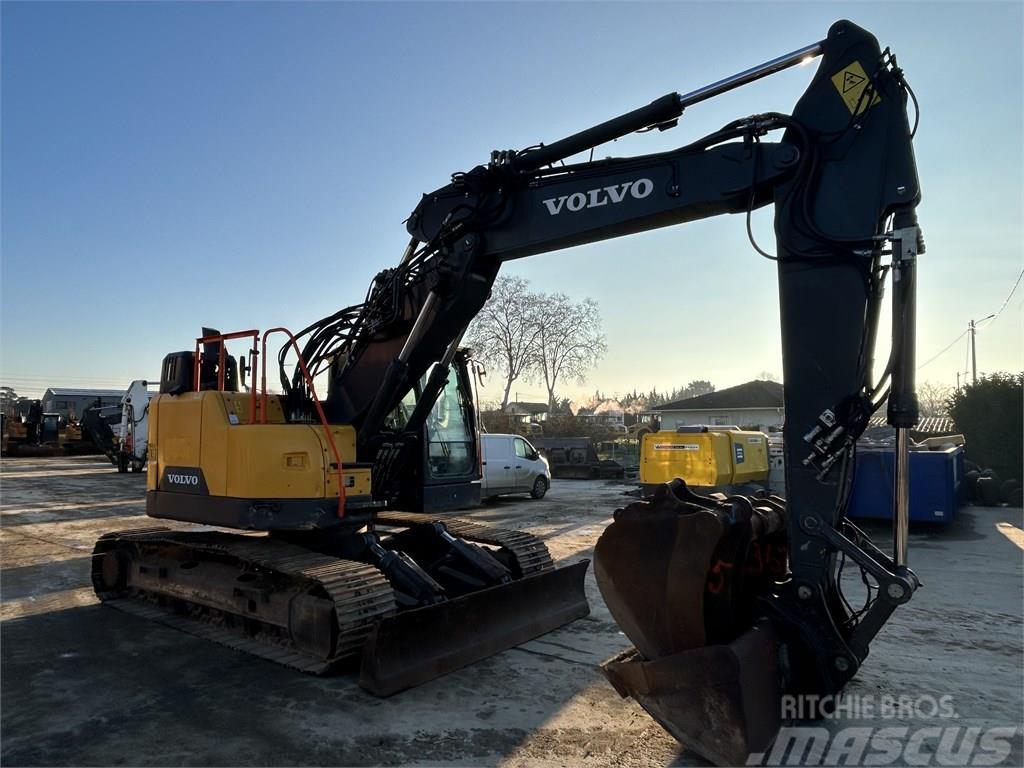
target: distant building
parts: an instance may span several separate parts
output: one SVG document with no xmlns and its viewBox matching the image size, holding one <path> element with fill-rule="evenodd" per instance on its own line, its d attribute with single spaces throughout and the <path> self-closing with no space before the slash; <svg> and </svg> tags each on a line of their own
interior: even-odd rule
<svg viewBox="0 0 1024 768">
<path fill-rule="evenodd" d="M 764 380 L 756 380 L 696 397 L 672 402 L 653 407 L 648 413 L 659 418 L 661 430 L 674 430 L 681 426 L 712 425 L 733 425 L 743 428 L 751 428 L 766 432 L 781 428 L 784 422 L 783 384 Z"/>
<path fill-rule="evenodd" d="M 124 392 L 120 390 L 94 389 L 48 388 L 42 398 L 42 408 L 45 413 L 59 413 L 69 420 L 79 420 L 86 409 L 98 404 L 102 406 L 119 405 Z"/>
<path fill-rule="evenodd" d="M 618 427 L 624 427 L 624 421 L 625 411 L 620 402 L 614 399 L 609 399 L 601 402 L 593 409 L 593 418 L 595 423 L 607 426 Z"/>
<path fill-rule="evenodd" d="M 510 402 L 506 406 L 503 412 L 519 423 L 541 422 L 546 420 L 549 412 L 549 407 L 547 403 L 525 402 Z"/>
</svg>

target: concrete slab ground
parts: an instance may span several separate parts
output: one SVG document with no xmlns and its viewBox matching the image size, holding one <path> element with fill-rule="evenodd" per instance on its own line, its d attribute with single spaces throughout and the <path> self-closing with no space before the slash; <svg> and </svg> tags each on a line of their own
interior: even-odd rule
<svg viewBox="0 0 1024 768">
<path fill-rule="evenodd" d="M 587 586 L 592 615 L 542 638 L 385 701 L 364 694 L 351 676 L 313 678 L 96 604 L 88 582 L 88 556 L 94 540 L 105 531 L 145 526 L 142 475 L 118 475 L 109 464 L 90 458 L 5 460 L 0 467 L 0 710 L 0 761 L 5 765 L 467 765 L 536 766 L 701 765 L 631 701 L 620 699 L 599 673 L 596 664 L 629 645 L 605 609 L 591 574 Z M 875 764 L 965 764 L 979 755 L 1009 766 L 1024 763 L 1019 727 L 1002 750 L 998 733 L 983 751 L 980 737 L 964 763 L 943 762 L 941 739 L 949 736 L 962 748 L 971 728 L 1018 727 L 1024 720 L 1022 685 L 1022 573 L 1024 542 L 1020 509 L 967 508 L 951 527 L 912 530 L 910 558 L 924 585 L 910 604 L 898 610 L 872 647 L 869 659 L 847 691 L 860 706 L 817 724 L 838 739 L 851 727 L 904 727 L 892 756 Z M 624 497 L 625 486 L 598 481 L 556 481 L 545 500 L 505 498 L 465 516 L 543 535 L 557 560 L 568 562 L 591 555 L 595 541 Z M 827 764 L 859 764 L 855 749 L 844 758 L 841 752 Z M 870 526 L 882 546 L 890 539 L 884 527 Z"/>
</svg>

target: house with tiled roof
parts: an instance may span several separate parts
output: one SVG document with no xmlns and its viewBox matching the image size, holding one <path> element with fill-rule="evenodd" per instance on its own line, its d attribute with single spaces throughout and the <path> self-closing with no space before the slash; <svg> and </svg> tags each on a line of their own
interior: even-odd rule
<svg viewBox="0 0 1024 768">
<path fill-rule="evenodd" d="M 682 426 L 712 425 L 749 428 L 767 432 L 780 429 L 784 422 L 783 385 L 777 382 L 762 380 L 756 380 L 703 395 L 667 403 L 651 408 L 647 413 L 658 418 L 661 430 L 673 430 Z"/>
<path fill-rule="evenodd" d="M 506 405 L 504 412 L 516 420 L 521 423 L 526 423 L 544 421 L 548 418 L 549 407 L 547 403 L 530 402 L 520 401 L 513 401 Z"/>
</svg>

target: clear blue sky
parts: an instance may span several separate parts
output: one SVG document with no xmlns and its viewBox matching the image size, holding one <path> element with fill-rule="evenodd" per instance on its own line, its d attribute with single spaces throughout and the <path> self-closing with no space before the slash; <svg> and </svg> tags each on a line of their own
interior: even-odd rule
<svg viewBox="0 0 1024 768">
<path fill-rule="evenodd" d="M 489 151 L 553 140 L 676 90 L 686 91 L 823 37 L 833 20 L 849 17 L 893 47 L 924 109 L 916 146 L 925 197 L 920 213 L 929 249 L 920 266 L 919 361 L 925 361 L 963 331 L 968 320 L 997 311 L 1022 265 L 1022 4 L 1012 3 L 504 4 L 6 3 L 2 5 L 2 325 L 1 382 L 28 394 L 50 385 L 125 386 L 133 378 L 156 375 L 165 352 L 189 348 L 201 324 L 233 329 L 284 324 L 295 329 L 362 298 L 374 273 L 396 262 L 407 239 L 402 223 L 422 193 L 445 183 L 450 173 L 486 161 Z M 599 301 L 610 352 L 585 386 L 564 393 L 672 387 L 700 377 L 725 387 L 781 368 L 774 267 L 750 250 L 740 218 L 727 217 L 520 261 L 506 268 L 542 288 Z M 691 109 L 673 132 L 625 138 L 608 153 L 640 153 L 673 147 L 756 110 L 790 111 L 814 71 L 812 66 L 792 70 Z M 1021 288 L 1000 317 L 978 335 L 979 370 L 1021 370 Z M 919 379 L 952 384 L 965 362 L 965 340 L 919 372 Z M 725 297 L 745 299 L 751 323 L 741 324 Z M 771 244 L 770 211 L 755 220 L 760 240 Z M 523 383 L 521 393 L 540 394 L 542 387 Z M 680 305 L 695 322 L 678 324 Z"/>
</svg>

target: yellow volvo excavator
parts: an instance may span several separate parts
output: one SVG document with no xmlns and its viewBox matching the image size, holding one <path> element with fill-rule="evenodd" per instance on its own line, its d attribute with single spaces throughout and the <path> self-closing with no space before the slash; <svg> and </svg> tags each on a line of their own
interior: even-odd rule
<svg viewBox="0 0 1024 768">
<path fill-rule="evenodd" d="M 635 648 L 603 665 L 606 676 L 623 696 L 632 696 L 683 743 L 717 763 L 736 763 L 769 745 L 778 729 L 780 694 L 835 695 L 865 662 L 869 643 L 896 607 L 910 599 L 919 582 L 907 566 L 907 433 L 918 417 L 913 378 L 916 255 L 924 250 L 915 213 L 920 197 L 907 104 L 912 93 L 892 53 L 859 26 L 840 20 L 823 40 L 688 94 L 677 93 L 551 144 L 501 152 L 421 199 L 406 223 L 412 239 L 397 266 L 377 274 L 365 300 L 290 336 L 278 357 L 281 395 L 267 394 L 267 335 L 204 333 L 193 350 L 168 355 L 150 412 L 147 514 L 245 532 L 148 530 L 106 534 L 97 542 L 93 562 L 94 587 L 103 601 L 317 674 L 359 659 L 363 686 L 385 696 L 544 633 L 588 613 L 582 585 L 587 562 L 555 569 L 544 543 L 530 535 L 407 510 L 409 490 L 446 477 L 464 480 L 478 471 L 478 452 L 460 342 L 505 261 L 722 214 L 741 214 L 775 204 L 775 252 L 758 251 L 777 262 L 785 381 L 786 499 L 697 495 L 678 480 L 659 486 L 653 498 L 620 509 L 595 548 L 595 572 L 604 600 Z M 635 131 L 671 129 L 687 107 L 792 65 L 820 55 L 820 67 L 791 113 L 752 114 L 672 152 L 565 164 L 566 159 Z M 884 553 L 845 517 L 856 439 L 884 401 L 898 438 L 893 552 Z M 886 275 L 892 277 L 892 349 L 883 371 L 875 379 L 872 360 Z M 872 587 L 863 609 L 852 609 L 836 575 L 849 559 Z M 263 370 L 245 393 L 224 343 L 239 337 L 252 342 L 242 369 Z M 320 400 L 313 383 L 325 379 L 327 396 Z"/>
</svg>

